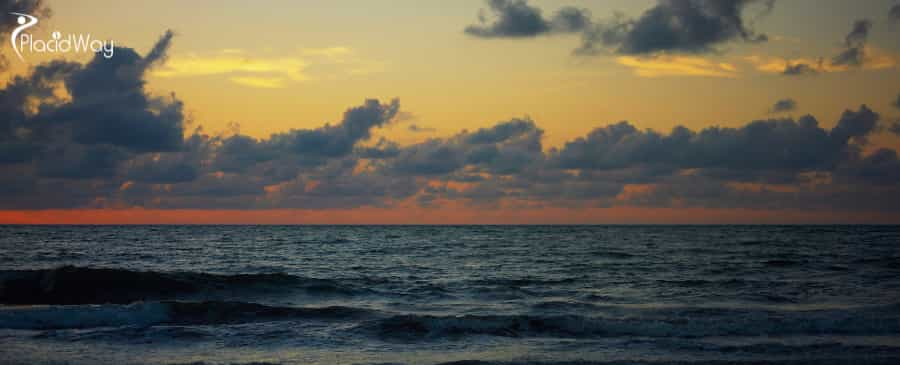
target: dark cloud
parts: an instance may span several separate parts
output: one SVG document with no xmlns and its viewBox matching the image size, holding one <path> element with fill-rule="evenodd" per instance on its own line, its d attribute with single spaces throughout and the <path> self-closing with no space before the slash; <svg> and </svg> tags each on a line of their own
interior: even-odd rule
<svg viewBox="0 0 900 365">
<path fill-rule="evenodd" d="M 646 11 L 638 19 L 626 19 L 620 16 L 605 24 L 601 23 L 583 33 L 582 44 L 574 53 L 579 54 L 595 54 L 598 50 L 597 44 L 607 47 L 613 47 L 618 54 L 648 54 L 662 52 L 702 53 L 715 51 L 716 47 L 729 41 L 740 40 L 752 42 L 767 41 L 767 35 L 755 32 L 744 18 L 743 12 L 750 4 L 759 3 L 765 8 L 761 14 L 771 11 L 774 1 L 734 0 L 659 0 L 656 6 Z"/>
<path fill-rule="evenodd" d="M 186 134 L 181 102 L 173 96 L 155 97 L 144 90 L 146 71 L 163 61 L 173 36 L 167 32 L 144 57 L 129 48 L 119 48 L 112 60 L 97 56 L 86 64 L 56 61 L 36 66 L 29 74 L 12 78 L 0 92 L 0 188 L 0 208 L 13 209 L 145 207 L 163 209 L 229 209 L 390 207 L 410 203 L 436 209 L 451 200 L 485 209 L 527 207 L 685 206 L 782 209 L 817 209 L 895 211 L 900 203 L 900 164 L 895 150 L 868 146 L 870 138 L 881 129 L 879 115 L 864 105 L 844 112 L 831 128 L 823 128 L 813 116 L 759 120 L 736 127 L 711 127 L 695 130 L 679 126 L 666 133 L 640 128 L 626 121 L 600 127 L 557 148 L 543 148 L 543 130 L 530 118 L 514 118 L 489 127 L 403 146 L 386 138 L 374 139 L 375 131 L 402 116 L 399 101 L 382 102 L 373 98 L 346 110 L 339 121 L 316 128 L 291 130 L 259 139 L 238 133 L 210 137 L 199 128 Z M 58 98 L 55 89 L 65 89 L 69 98 Z"/>
<path fill-rule="evenodd" d="M 836 127 L 829 131 L 820 128 L 816 119 L 807 115 L 796 121 L 792 119 L 778 119 L 755 121 L 740 128 L 711 127 L 695 132 L 683 127 L 676 127 L 667 136 L 651 130 L 641 131 L 625 121 L 596 129 L 586 136 L 567 143 L 552 156 L 552 162 L 560 168 L 609 170 L 644 165 L 668 166 L 677 169 L 727 169 L 753 172 L 768 170 L 783 170 L 796 171 L 834 168 L 846 156 L 859 154 L 858 147 L 850 142 L 863 142 L 874 129 L 879 117 L 864 105 L 857 111 L 845 111 Z"/>
<path fill-rule="evenodd" d="M 888 16 L 889 21 L 893 22 L 897 22 L 900 21 L 900 4 L 895 4 L 889 9 Z"/>
<path fill-rule="evenodd" d="M 845 49 L 839 54 L 832 58 L 832 64 L 846 66 L 862 66 L 865 56 L 865 47 L 870 29 L 872 25 L 871 21 L 867 19 L 861 19 L 855 21 L 850 32 L 846 36 L 844 42 Z"/>
<path fill-rule="evenodd" d="M 845 144 L 852 140 L 860 144 L 865 144 L 869 135 L 876 129 L 880 116 L 876 113 L 862 104 L 858 111 L 846 110 L 843 112 L 836 126 L 832 129 L 831 133 L 832 137 Z"/>
<path fill-rule="evenodd" d="M 438 175 L 454 173 L 465 167 L 470 168 L 469 173 L 479 173 L 510 174 L 522 171 L 532 166 L 543 158 L 541 140 L 543 133 L 530 119 L 514 119 L 489 128 L 483 128 L 473 132 L 463 132 L 452 137 L 444 139 L 430 139 L 425 142 L 402 148 L 396 158 L 388 163 L 387 168 L 398 173 L 414 175 Z"/>
<path fill-rule="evenodd" d="M 102 180 L 106 183 L 116 185 L 122 164 L 144 153 L 178 151 L 184 144 L 182 103 L 173 96 L 161 97 L 150 96 L 144 89 L 144 75 L 159 57 L 164 57 L 172 33 L 168 33 L 154 46 L 155 57 L 142 57 L 130 48 L 117 48 L 115 57 L 110 59 L 97 55 L 85 65 L 63 61 L 54 61 L 36 66 L 29 75 L 14 77 L 0 92 L 0 109 L 6 117 L 0 122 L 0 148 L 5 154 L 0 163 L 7 164 L 36 179 L 36 188 L 47 185 L 40 179 Z M 68 98 L 60 99 L 53 91 L 59 88 L 65 90 Z M 38 200 L 55 194 L 44 194 Z"/>
<path fill-rule="evenodd" d="M 370 139 L 372 129 L 385 125 L 395 117 L 399 110 L 399 101 L 395 99 L 391 103 L 383 104 L 377 100 L 369 99 L 361 106 L 349 109 L 345 112 L 342 121 L 336 125 L 328 125 L 315 129 L 292 130 L 288 132 L 272 134 L 267 140 L 258 140 L 242 135 L 235 135 L 222 140 L 213 163 L 216 168 L 229 172 L 241 172 L 264 163 L 275 163 L 309 167 L 319 166 L 331 159 L 344 157 L 350 155 L 357 143 Z"/>
<path fill-rule="evenodd" d="M 887 131 L 893 134 L 900 136 L 900 119 L 897 119 L 888 126 L 887 127 Z M 891 104 L 894 108 L 900 109 L 900 94 L 898 94 L 897 98 Z"/>
<path fill-rule="evenodd" d="M 550 19 L 543 16 L 541 9 L 531 6 L 524 0 L 487 0 L 492 16 L 490 20 L 482 13 L 479 17 L 479 23 L 465 28 L 465 34 L 483 38 L 528 38 L 548 34 L 581 33 L 582 45 L 573 52 L 580 55 L 591 55 L 604 53 L 608 49 L 621 54 L 650 54 L 664 52 L 700 53 L 715 51 L 719 45 L 736 40 L 758 42 L 767 40 L 767 36 L 754 31 L 743 13 L 752 3 L 759 3 L 762 8 L 758 16 L 766 15 L 773 8 L 774 0 L 659 0 L 657 4 L 636 19 L 631 19 L 617 13 L 608 21 L 593 21 L 589 10 L 572 7 L 561 7 Z"/>
<path fill-rule="evenodd" d="M 880 148 L 869 155 L 847 164 L 837 171 L 837 177 L 843 179 L 848 179 L 850 183 L 857 183 L 872 184 L 882 186 L 895 186 L 900 183 L 900 161 L 895 150 L 884 148 Z"/>
<path fill-rule="evenodd" d="M 590 13 L 588 10 L 567 6 L 559 9 L 550 21 L 551 29 L 556 32 L 563 33 L 573 33 L 582 31 L 589 28 L 592 22 Z"/>
<path fill-rule="evenodd" d="M 158 42 L 148 57 L 142 57 L 132 49 L 117 47 L 114 57 L 108 59 L 98 54 L 86 65 L 68 73 L 63 81 L 71 101 L 57 105 L 49 105 L 33 118 L 46 124 L 52 133 L 66 133 L 73 142 L 86 145 L 109 145 L 126 149 L 133 152 L 175 151 L 179 149 L 183 140 L 183 127 L 184 119 L 182 102 L 172 95 L 163 97 L 151 96 L 144 89 L 144 75 L 164 53 L 169 44 L 172 34 L 168 31 Z M 71 64 L 59 64 L 60 67 L 71 68 Z"/>
<path fill-rule="evenodd" d="M 792 63 L 788 62 L 783 70 L 782 74 L 788 76 L 797 76 L 814 74 L 818 73 L 817 69 L 808 64 L 800 62 L 796 63 Z"/>
<path fill-rule="evenodd" d="M 465 28 L 465 32 L 470 35 L 487 38 L 496 37 L 533 37 L 548 32 L 550 28 L 548 22 L 544 19 L 540 9 L 528 5 L 525 0 L 488 0 L 490 10 L 496 18 L 493 22 L 488 23 L 483 12 L 479 16 L 480 25 L 471 25 Z"/>
<path fill-rule="evenodd" d="M 42 0 L 0 0 L 0 9 L 4 17 L 13 17 L 15 16 L 8 14 L 13 12 L 22 13 L 44 18 L 51 15 L 50 9 L 45 6 Z M 6 20 L 0 23 L 0 35 L 7 35 L 19 25 L 14 21 L 8 21 L 9 19 Z"/>
<path fill-rule="evenodd" d="M 182 103 L 173 96 L 155 97 L 145 92 L 143 77 L 157 58 L 143 58 L 130 48 L 117 48 L 115 57 L 110 59 L 97 55 L 85 65 L 63 61 L 54 61 L 39 65 L 27 76 L 16 76 L 0 93 L 0 109 L 6 117 L 0 123 L 0 149 L 7 153 L 0 162 L 10 164 L 32 163 L 34 168 L 28 172 L 41 177 L 64 179 L 91 179 L 116 177 L 120 164 L 141 153 L 152 152 L 177 151 L 184 143 Z M 163 57 L 172 33 L 167 33 L 154 48 L 156 57 Z M 60 86 L 68 93 L 68 99 L 59 99 L 53 91 Z M 32 101 L 40 101 L 36 108 L 32 108 Z"/>
<path fill-rule="evenodd" d="M 893 122 L 888 128 L 888 130 L 889 132 L 894 134 L 900 136 L 900 122 Z"/>
<path fill-rule="evenodd" d="M 787 112 L 795 110 L 797 106 L 797 102 L 791 98 L 784 98 L 786 99 L 781 99 L 775 102 L 769 110 L 770 114 Z"/>
<path fill-rule="evenodd" d="M 572 7 L 564 7 L 557 11 L 552 18 L 546 19 L 543 15 L 541 9 L 528 5 L 527 0 L 486 0 L 493 18 L 489 21 L 482 10 L 479 16 L 479 24 L 470 25 L 465 28 L 465 33 L 475 37 L 488 38 L 524 38 L 537 36 L 555 32 L 562 33 L 570 33 L 582 31 L 590 25 L 590 14 L 585 10 Z"/>
</svg>

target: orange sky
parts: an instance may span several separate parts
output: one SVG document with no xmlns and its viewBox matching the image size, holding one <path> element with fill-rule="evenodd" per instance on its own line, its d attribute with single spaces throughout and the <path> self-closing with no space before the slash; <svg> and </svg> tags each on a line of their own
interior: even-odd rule
<svg viewBox="0 0 900 365">
<path fill-rule="evenodd" d="M 87 32 L 145 54 L 168 28 L 176 34 L 165 60 L 143 77 L 148 95 L 173 95 L 184 102 L 185 136 L 200 128 L 208 136 L 244 135 L 261 140 L 292 130 L 310 130 L 340 123 L 344 111 L 367 99 L 400 99 L 402 115 L 371 130 L 372 137 L 360 140 L 356 146 L 372 145 L 383 138 L 405 148 L 434 139 L 447 139 L 516 118 L 530 118 L 542 132 L 541 146 L 546 153 L 597 129 L 624 120 L 642 131 L 649 128 L 665 134 L 680 124 L 696 131 L 712 127 L 741 127 L 754 120 L 814 115 L 825 132 L 834 127 L 844 111 L 865 104 L 881 115 L 881 126 L 860 147 L 867 153 L 900 146 L 900 134 L 885 133 L 889 122 L 900 121 L 900 110 L 892 106 L 900 84 L 900 43 L 896 42 L 900 24 L 889 24 L 883 13 L 894 2 L 883 0 L 858 3 L 837 0 L 780 2 L 770 15 L 753 19 L 753 27 L 768 35 L 768 42 L 724 42 L 712 52 L 679 52 L 644 55 L 607 54 L 582 58 L 572 53 L 582 40 L 578 34 L 552 34 L 520 39 L 477 39 L 462 32 L 487 5 L 481 0 L 451 2 L 400 0 L 385 6 L 346 0 L 297 2 L 192 1 L 124 2 L 97 0 L 73 2 L 48 0 L 53 15 L 33 30 L 36 37 L 45 37 L 53 31 Z M 436 209 L 415 205 L 418 194 L 390 208 L 366 206 L 344 210 L 159 210 L 112 203 L 107 209 L 0 210 L 0 223 L 255 223 L 318 224 L 375 223 L 391 224 L 548 223 L 709 223 L 900 222 L 897 214 L 881 212 L 858 213 L 831 211 L 616 207 L 608 208 L 550 208 L 478 207 L 451 201 Z M 866 63 L 858 67 L 819 65 L 815 77 L 789 78 L 780 73 L 791 62 L 813 63 L 841 51 L 849 25 L 860 18 L 873 19 L 866 49 Z M 581 7 L 602 20 L 617 12 L 633 18 L 659 3 L 654 0 L 530 0 L 547 15 L 564 6 Z M 27 54 L 25 63 L 12 58 L 8 69 L 0 71 L 4 82 L 26 74 L 57 55 Z M 798 108 L 784 113 L 769 113 L 773 102 L 786 98 L 797 100 Z M 0 170 L 10 179 L 37 169 L 34 162 Z M 91 55 L 62 55 L 65 59 L 88 62 Z M 160 192 L 174 185 L 157 183 L 146 190 Z M 116 193 L 136 184 L 126 178 Z M 221 170 L 202 173 L 221 178 Z"/>
<path fill-rule="evenodd" d="M 360 208 L 348 210 L 153 210 L 138 208 L 124 209 L 9 211 L 0 211 L 0 221 L 4 224 L 275 224 L 334 224 L 338 225 L 351 224 L 435 224 L 439 225 L 468 224 L 810 224 L 897 224 L 900 220 L 900 214 L 888 215 L 873 213 L 865 214 L 822 211 L 772 211 L 737 209 L 663 208 L 647 208 L 619 207 L 618 208 L 570 209 L 552 208 L 537 210 L 508 210 L 428 209 L 414 208 L 398 209 Z"/>
</svg>

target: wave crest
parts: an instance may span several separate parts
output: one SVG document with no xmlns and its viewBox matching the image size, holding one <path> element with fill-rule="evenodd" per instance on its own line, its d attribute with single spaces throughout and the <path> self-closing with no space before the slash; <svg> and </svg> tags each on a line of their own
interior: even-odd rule
<svg viewBox="0 0 900 365">
<path fill-rule="evenodd" d="M 121 269 L 91 268 L 66 266 L 53 269 L 0 271 L 0 304 L 102 304 L 106 303 L 125 304 L 142 300 L 175 299 L 180 295 L 205 294 L 251 290 L 278 291 L 301 290 L 312 294 L 353 295 L 367 293 L 366 289 L 347 283 L 324 279 L 304 278 L 282 273 L 225 275 L 188 272 L 158 272 Z"/>
</svg>

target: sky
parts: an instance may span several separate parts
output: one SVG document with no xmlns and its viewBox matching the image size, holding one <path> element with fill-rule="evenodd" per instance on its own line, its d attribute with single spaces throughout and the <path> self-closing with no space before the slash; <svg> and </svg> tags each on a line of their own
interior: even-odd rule
<svg viewBox="0 0 900 365">
<path fill-rule="evenodd" d="M 900 1 L 649 0 L 327 1 L 155 1 L 151 2 L 2 0 L 0 91 L 0 223 L 466 224 L 715 223 L 900 223 L 900 72 Z M 21 32 L 35 40 L 87 34 L 115 45 L 113 57 L 87 52 L 42 52 L 23 48 L 19 59 L 9 40 L 18 25 L 14 12 L 36 16 L 38 24 Z"/>
</svg>

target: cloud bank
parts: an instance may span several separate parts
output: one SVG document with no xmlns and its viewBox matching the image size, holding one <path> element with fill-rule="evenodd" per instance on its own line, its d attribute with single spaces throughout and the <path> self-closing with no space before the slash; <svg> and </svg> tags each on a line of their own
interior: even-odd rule
<svg viewBox="0 0 900 365">
<path fill-rule="evenodd" d="M 757 120 L 735 128 L 715 126 L 697 130 L 679 126 L 668 132 L 640 129 L 628 120 L 601 126 L 558 147 L 543 146 L 544 132 L 532 118 L 512 118 L 489 127 L 405 145 L 383 138 L 373 139 L 374 132 L 403 118 L 399 101 L 366 100 L 347 109 L 338 121 L 310 129 L 293 129 L 260 139 L 241 134 L 210 136 L 198 128 L 190 129 L 180 100 L 174 95 L 152 95 L 145 90 L 145 77 L 164 62 L 174 34 L 166 32 L 145 56 L 129 48 L 118 48 L 113 59 L 97 56 L 85 64 L 57 61 L 36 66 L 29 74 L 15 77 L 0 92 L 0 148 L 0 209 L 35 209 L 57 208 L 250 209 L 288 208 L 319 209 L 409 206 L 437 208 L 450 204 L 492 209 L 523 207 L 675 207 L 868 211 L 896 211 L 900 205 L 900 161 L 894 149 L 870 148 L 869 141 L 884 122 L 879 114 L 864 105 L 846 110 L 831 128 L 824 128 L 814 116 Z M 784 110 L 789 103 L 778 102 L 773 109 Z"/>
</svg>

